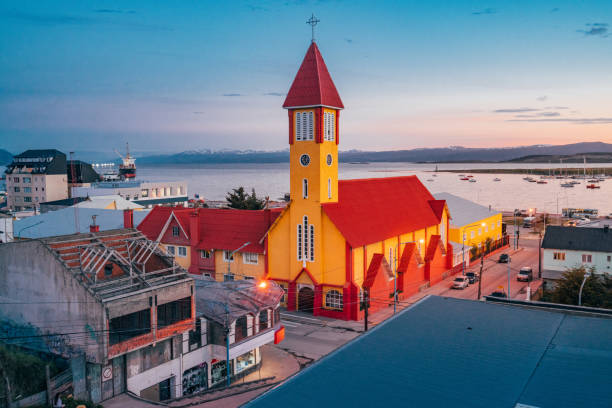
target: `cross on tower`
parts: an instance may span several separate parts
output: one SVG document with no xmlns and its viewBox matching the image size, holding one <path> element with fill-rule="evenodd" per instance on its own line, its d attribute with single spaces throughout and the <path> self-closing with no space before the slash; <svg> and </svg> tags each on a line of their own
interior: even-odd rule
<svg viewBox="0 0 612 408">
<path fill-rule="evenodd" d="M 320 20 L 315 17 L 313 13 L 308 21 L 307 19 L 307 24 L 311 25 L 312 33 L 312 42 L 315 42 L 314 28 Z"/>
</svg>

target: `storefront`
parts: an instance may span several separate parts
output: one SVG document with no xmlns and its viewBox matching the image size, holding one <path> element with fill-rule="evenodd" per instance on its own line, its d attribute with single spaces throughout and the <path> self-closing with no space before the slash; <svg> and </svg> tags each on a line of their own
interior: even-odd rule
<svg viewBox="0 0 612 408">
<path fill-rule="evenodd" d="M 258 349 L 255 349 L 237 357 L 236 360 L 236 375 L 242 372 L 247 369 L 256 365 L 256 353 Z"/>
<path fill-rule="evenodd" d="M 208 387 L 208 363 L 202 363 L 183 372 L 182 384 L 183 390 L 183 395 L 190 395 L 202 391 L 206 390 Z"/>
<path fill-rule="evenodd" d="M 226 381 L 227 368 L 225 360 L 217 361 L 213 360 L 211 367 L 211 385 L 213 386 L 221 384 L 224 381 Z M 233 360 L 230 361 L 230 375 L 234 374 L 233 373 Z"/>
</svg>

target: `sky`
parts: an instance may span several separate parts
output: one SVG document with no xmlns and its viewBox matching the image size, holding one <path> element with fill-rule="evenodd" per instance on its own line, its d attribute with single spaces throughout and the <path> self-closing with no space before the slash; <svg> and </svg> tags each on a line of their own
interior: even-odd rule
<svg viewBox="0 0 612 408">
<path fill-rule="evenodd" d="M 314 35 L 346 108 L 341 115 L 341 149 L 382 150 L 453 146 L 494 147 L 612 140 L 612 0 L 405 1 L 218 1 L 196 0 L 168 1 L 0 0 L 0 147 L 16 153 L 29 148 L 52 148 L 109 152 L 129 142 L 132 149 L 141 152 L 175 152 L 206 149 L 278 150 L 287 148 L 287 113 L 280 107 L 311 41 L 311 28 L 306 22 L 313 12 L 320 21 Z"/>
</svg>

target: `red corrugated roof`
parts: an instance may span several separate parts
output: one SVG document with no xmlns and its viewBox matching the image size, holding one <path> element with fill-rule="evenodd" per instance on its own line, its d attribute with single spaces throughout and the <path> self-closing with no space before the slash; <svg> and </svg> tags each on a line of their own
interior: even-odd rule
<svg viewBox="0 0 612 408">
<path fill-rule="evenodd" d="M 240 252 L 249 252 L 264 253 L 264 246 L 259 242 L 271 225 L 283 209 L 276 209 L 253 211 L 247 210 L 198 208 L 199 242 L 196 249 L 210 249 L 235 250 L 247 241 L 251 243 Z M 157 239 L 169 216 L 173 213 L 189 237 L 191 236 L 190 227 L 190 217 L 196 210 L 185 208 L 162 207 L 158 206 L 154 208 L 137 228 L 151 239 Z"/>
<path fill-rule="evenodd" d="M 444 209 L 446 206 L 446 201 L 444 200 L 430 200 L 429 202 L 436 216 L 441 220 Z"/>
<path fill-rule="evenodd" d="M 439 224 L 440 220 L 429 202 L 434 199 L 432 195 L 416 176 L 347 180 L 340 180 L 338 186 L 338 202 L 322 204 L 323 210 L 339 230 L 352 247 L 356 247 L 380 241 L 385 239 Z"/>
<path fill-rule="evenodd" d="M 345 108 L 328 71 L 324 61 L 316 44 L 313 42 L 307 51 L 301 66 L 293 82 L 283 105 L 283 108 L 301 107 L 310 106 L 327 106 L 341 109 Z"/>
</svg>

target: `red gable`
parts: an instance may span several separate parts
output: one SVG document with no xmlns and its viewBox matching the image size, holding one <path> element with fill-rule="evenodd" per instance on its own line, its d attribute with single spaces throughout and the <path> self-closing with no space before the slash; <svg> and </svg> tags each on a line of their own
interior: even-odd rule
<svg viewBox="0 0 612 408">
<path fill-rule="evenodd" d="M 199 232 L 199 241 L 196 249 L 210 249 L 235 250 L 246 242 L 251 242 L 241 252 L 249 252 L 264 253 L 264 247 L 259 242 L 270 226 L 279 215 L 282 209 L 261 210 L 257 211 L 246 210 L 197 208 Z M 176 217 L 188 236 L 191 237 L 190 224 L 191 215 L 195 213 L 195 209 L 175 207 L 166 207 L 156 206 L 145 218 L 137 228 L 150 239 L 156 240 L 172 213 Z"/>
<path fill-rule="evenodd" d="M 344 180 L 339 181 L 338 188 L 338 202 L 322 204 L 323 210 L 339 230 L 351 246 L 355 247 L 381 241 L 385 239 L 439 224 L 441 220 L 429 203 L 434 198 L 424 185 L 414 176 L 402 177 Z"/>
<path fill-rule="evenodd" d="M 429 203 L 437 218 L 438 217 L 441 221 L 443 212 L 446 206 L 446 201 L 444 200 L 430 200 Z"/>
<path fill-rule="evenodd" d="M 307 51 L 306 55 L 283 104 L 283 108 L 291 108 L 311 106 L 326 106 L 341 109 L 345 108 L 328 71 L 324 61 L 316 44 L 313 42 Z"/>
</svg>

